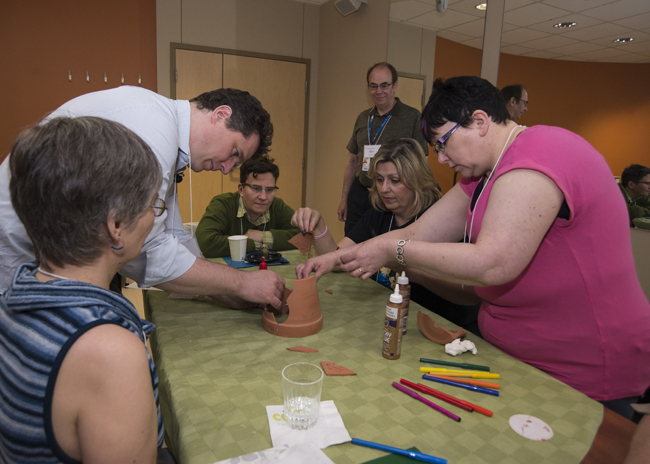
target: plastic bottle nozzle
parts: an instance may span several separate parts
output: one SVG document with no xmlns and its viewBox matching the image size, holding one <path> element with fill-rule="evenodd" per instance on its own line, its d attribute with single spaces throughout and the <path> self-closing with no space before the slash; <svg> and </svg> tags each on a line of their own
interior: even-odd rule
<svg viewBox="0 0 650 464">
<path fill-rule="evenodd" d="M 396 284 L 394 293 L 390 295 L 390 302 L 393 303 L 400 304 L 403 302 L 403 298 L 401 294 L 399 292 L 399 284 Z"/>
<path fill-rule="evenodd" d="M 407 276 L 405 275 L 405 271 L 402 271 L 402 273 L 397 279 L 397 283 L 400 285 L 407 285 L 409 284 L 409 280 Z"/>
<path fill-rule="evenodd" d="M 267 269 L 267 265 L 263 256 L 259 268 L 261 270 L 265 270 Z"/>
</svg>

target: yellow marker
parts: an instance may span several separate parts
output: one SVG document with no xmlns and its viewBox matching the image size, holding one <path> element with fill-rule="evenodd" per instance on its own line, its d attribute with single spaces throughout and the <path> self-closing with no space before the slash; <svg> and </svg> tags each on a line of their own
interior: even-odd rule
<svg viewBox="0 0 650 464">
<path fill-rule="evenodd" d="M 499 374 L 488 373 L 484 372 L 470 373 L 461 373 L 449 372 L 447 373 L 438 373 L 442 375 L 449 377 L 459 377 L 479 379 L 498 379 L 500 378 Z M 431 375 L 436 375 L 436 373 L 428 373 Z"/>
<path fill-rule="evenodd" d="M 419 372 L 430 373 L 434 374 L 439 373 L 448 376 L 458 377 L 477 378 L 492 379 L 496 379 L 500 378 L 499 374 L 495 374 L 477 371 L 457 370 L 447 369 L 443 368 L 439 368 L 421 367 Z"/>
</svg>

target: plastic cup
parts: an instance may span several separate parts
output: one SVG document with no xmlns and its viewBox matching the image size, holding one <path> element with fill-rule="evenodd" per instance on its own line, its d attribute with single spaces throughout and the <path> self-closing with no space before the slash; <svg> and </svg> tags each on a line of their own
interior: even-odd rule
<svg viewBox="0 0 650 464">
<path fill-rule="evenodd" d="M 309 428 L 316 424 L 319 415 L 320 407 L 320 400 L 324 375 L 320 367 L 316 365 L 307 363 L 295 363 L 287 366 L 283 369 L 282 374 L 284 405 L 284 417 L 285 423 L 293 429 L 304 430 Z"/>
<path fill-rule="evenodd" d="M 247 236 L 243 235 L 228 236 L 231 258 L 234 261 L 244 261 L 246 253 L 247 243 Z"/>
</svg>

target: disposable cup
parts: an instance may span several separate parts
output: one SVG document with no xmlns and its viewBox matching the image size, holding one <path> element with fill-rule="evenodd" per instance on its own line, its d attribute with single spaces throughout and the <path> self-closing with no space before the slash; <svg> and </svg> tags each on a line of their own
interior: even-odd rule
<svg viewBox="0 0 650 464">
<path fill-rule="evenodd" d="M 228 236 L 231 258 L 234 261 L 244 261 L 246 253 L 247 241 L 247 236 L 243 235 Z"/>
<path fill-rule="evenodd" d="M 320 400 L 324 375 L 320 367 L 316 365 L 307 363 L 295 363 L 287 366 L 283 369 L 282 374 L 284 405 L 284 417 L 285 423 L 293 429 L 304 430 L 309 428 L 316 424 L 319 415 L 320 407 Z"/>
</svg>

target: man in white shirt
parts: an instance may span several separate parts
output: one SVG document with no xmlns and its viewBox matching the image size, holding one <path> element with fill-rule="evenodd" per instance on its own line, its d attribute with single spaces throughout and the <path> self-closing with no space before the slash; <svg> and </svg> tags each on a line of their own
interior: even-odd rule
<svg viewBox="0 0 650 464">
<path fill-rule="evenodd" d="M 141 287 L 155 286 L 164 290 L 180 293 L 211 295 L 234 307 L 268 303 L 279 308 L 285 281 L 275 273 L 265 272 L 242 273 L 231 268 L 201 259 L 196 240 L 184 232 L 177 202 L 175 180 L 188 166 L 195 172 L 205 170 L 220 171 L 225 174 L 248 159 L 268 152 L 273 133 L 270 117 L 256 98 L 245 92 L 233 89 L 221 89 L 205 93 L 190 101 L 170 100 L 144 88 L 125 86 L 80 96 L 66 103 L 47 117 L 62 117 L 95 116 L 119 122 L 140 136 L 152 149 L 161 165 L 163 176 L 159 196 L 167 206 L 165 213 L 156 218 L 152 231 L 147 238 L 139 257 L 124 266 L 119 273 L 135 280 Z M 8 156 L 0 167 L 0 293 L 6 289 L 19 265 L 34 258 L 30 240 L 12 208 L 9 192 Z"/>
</svg>

